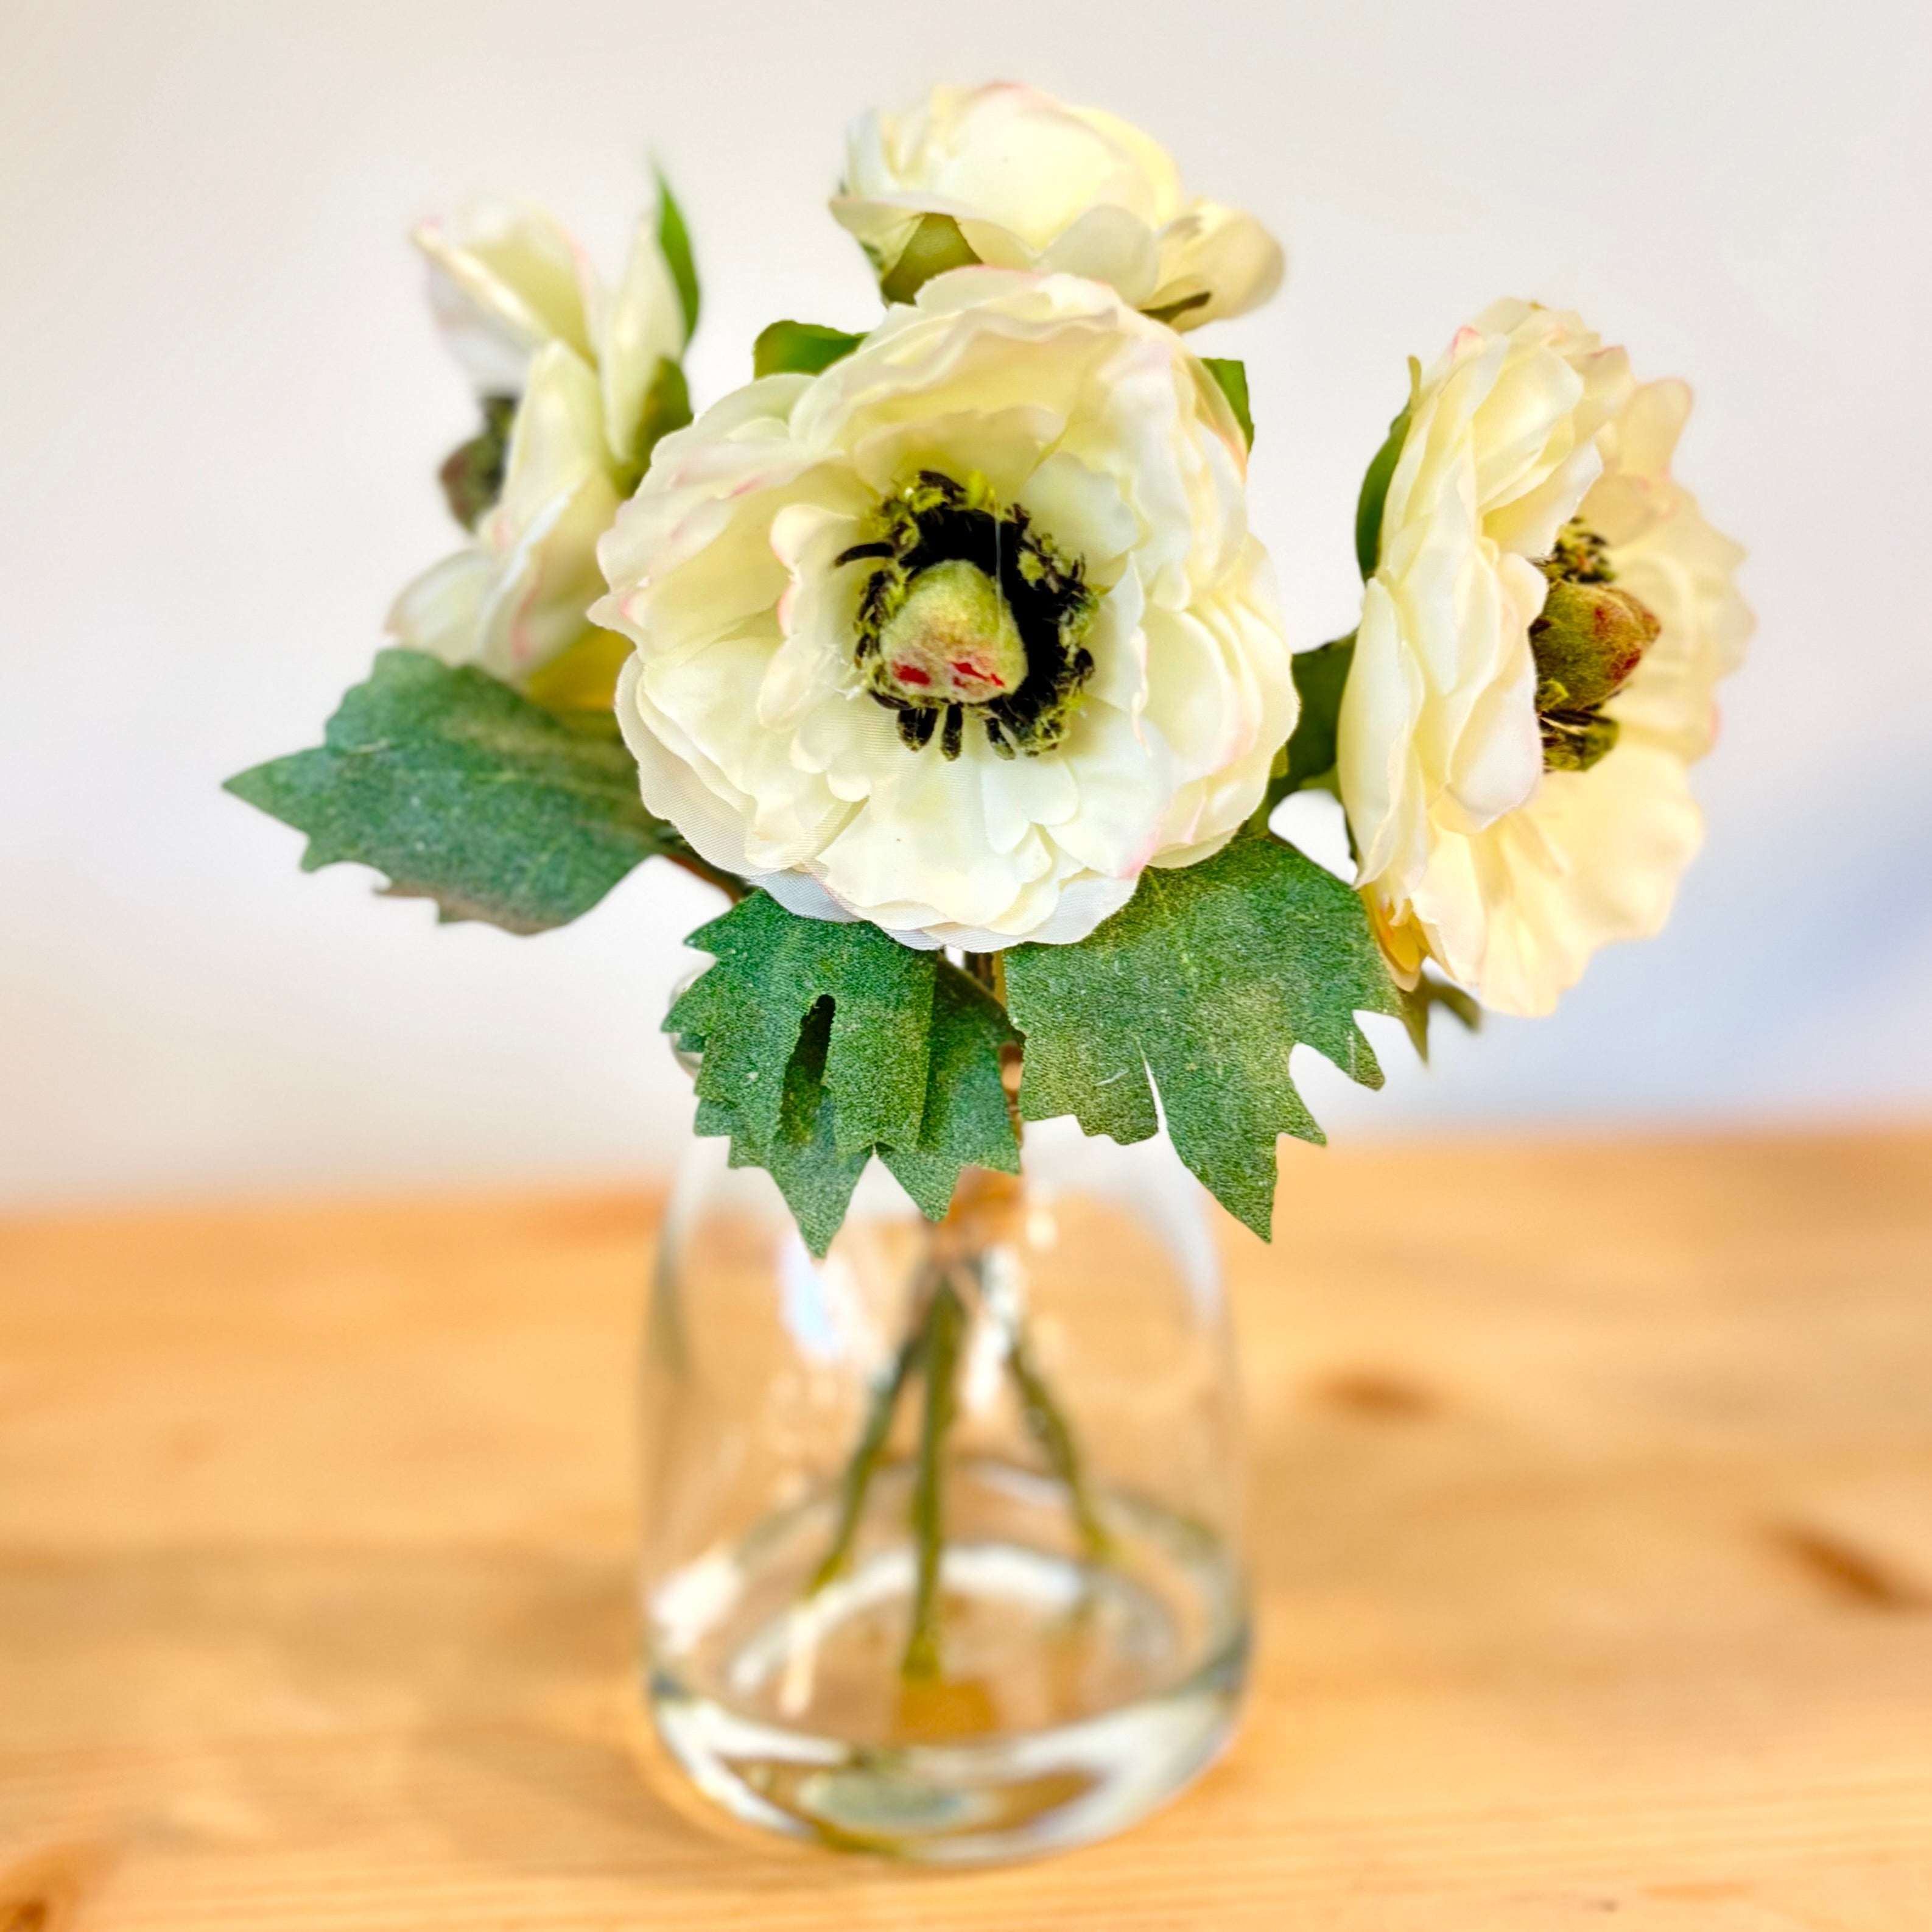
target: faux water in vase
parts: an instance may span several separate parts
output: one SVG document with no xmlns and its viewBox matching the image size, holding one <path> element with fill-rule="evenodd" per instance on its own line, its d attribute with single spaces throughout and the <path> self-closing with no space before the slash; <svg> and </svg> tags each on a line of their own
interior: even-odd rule
<svg viewBox="0 0 1932 1932">
<path fill-rule="evenodd" d="M 826 1258 L 814 1260 L 766 1174 L 728 1167 L 723 1142 L 699 1142 L 686 1163 L 668 1217 L 654 1287 L 644 1390 L 647 1520 L 644 1580 L 649 1700 L 662 1739 L 697 1787 L 736 1816 L 804 1839 L 939 1862 L 974 1862 L 1072 1844 L 1118 1829 L 1174 1794 L 1210 1761 L 1229 1733 L 1244 1678 L 1249 1628 L 1240 1557 L 1238 1412 L 1216 1260 L 1193 1184 L 1161 1143 L 1130 1148 L 1047 1132 L 1028 1137 L 1023 1179 L 973 1171 L 945 1220 L 930 1225 L 875 1165 Z"/>
</svg>

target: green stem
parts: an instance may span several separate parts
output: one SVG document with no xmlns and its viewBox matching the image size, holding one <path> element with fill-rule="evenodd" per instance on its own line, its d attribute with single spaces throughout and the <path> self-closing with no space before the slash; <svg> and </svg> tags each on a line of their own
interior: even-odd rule
<svg viewBox="0 0 1932 1932">
<path fill-rule="evenodd" d="M 869 1489 L 886 1447 L 902 1392 L 924 1348 L 929 1325 L 926 1310 L 920 1311 L 887 1371 L 875 1382 L 861 1436 L 846 1465 L 842 1480 L 840 1514 L 832 1542 L 807 1585 L 806 1597 L 815 1596 L 845 1569 L 858 1536 Z"/>
<path fill-rule="evenodd" d="M 944 1540 L 944 1448 L 956 1410 L 956 1376 L 965 1309 L 950 1280 L 934 1294 L 926 1328 L 923 1357 L 924 1400 L 911 1506 L 916 1568 L 910 1628 L 901 1671 L 907 1679 L 933 1679 L 940 1675 L 939 1603 L 941 1561 Z"/>
<path fill-rule="evenodd" d="M 1019 1396 L 1022 1414 L 1028 1430 L 1046 1456 L 1052 1473 L 1066 1492 L 1075 1521 L 1090 1559 L 1106 1562 L 1113 1552 L 1112 1539 L 1099 1516 L 1087 1484 L 1074 1432 L 1046 1380 L 1033 1361 L 1023 1331 L 1016 1324 L 1010 1338 L 1006 1362 Z"/>
</svg>

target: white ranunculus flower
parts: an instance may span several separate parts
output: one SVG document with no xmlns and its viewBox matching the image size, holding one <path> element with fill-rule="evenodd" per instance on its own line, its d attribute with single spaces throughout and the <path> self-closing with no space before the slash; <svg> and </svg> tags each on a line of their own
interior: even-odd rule
<svg viewBox="0 0 1932 1932">
<path fill-rule="evenodd" d="M 712 863 L 754 880 L 796 913 L 874 922 L 910 944 L 994 950 L 1023 940 L 1075 941 L 1126 902 L 1144 866 L 1183 865 L 1212 854 L 1256 808 L 1297 704 L 1268 557 L 1246 526 L 1244 442 L 1223 395 L 1175 335 L 1090 280 L 970 267 L 933 279 L 850 356 L 818 376 L 774 375 L 736 392 L 660 446 L 644 482 L 600 548 L 612 592 L 592 614 L 636 643 L 619 688 L 618 717 L 640 764 L 644 799 Z"/>
<path fill-rule="evenodd" d="M 686 335 L 682 305 L 650 216 L 640 222 L 622 281 L 613 290 L 604 286 L 577 244 L 546 214 L 523 207 L 482 207 L 448 228 L 427 224 L 414 237 L 430 262 L 430 304 L 448 344 L 488 406 L 508 423 L 506 441 L 458 453 L 488 471 L 470 542 L 407 586 L 392 609 L 388 628 L 398 641 L 456 664 L 473 664 L 525 688 L 550 674 L 560 699 L 608 691 L 608 648 L 600 650 L 586 614 L 603 586 L 594 548 L 648 454 L 652 384 L 681 360 Z M 556 673 L 558 660 L 580 646 L 583 658 Z"/>
<path fill-rule="evenodd" d="M 1108 284 L 1129 303 L 1186 328 L 1258 307 L 1276 291 L 1284 272 L 1281 248 L 1252 215 L 1185 194 L 1172 158 L 1139 130 L 1102 111 L 1069 106 L 1035 89 L 1011 83 L 971 88 L 940 86 L 905 115 L 867 114 L 850 130 L 844 187 L 831 204 L 835 217 L 868 248 L 887 280 L 924 215 L 950 217 L 979 260 L 992 266 L 1076 274 Z"/>
<path fill-rule="evenodd" d="M 1389 488 L 1340 725 L 1338 779 L 1360 855 L 1359 881 L 1394 962 L 1412 974 L 1429 956 L 1496 1011 L 1547 1013 L 1602 944 L 1656 933 L 1702 833 L 1685 769 L 1712 741 L 1714 682 L 1739 662 L 1750 620 L 1732 583 L 1742 550 L 1710 527 L 1668 466 L 1690 400 L 1682 383 L 1634 386 L 1622 350 L 1604 348 L 1575 316 L 1508 301 L 1464 328 L 1418 386 Z"/>
</svg>

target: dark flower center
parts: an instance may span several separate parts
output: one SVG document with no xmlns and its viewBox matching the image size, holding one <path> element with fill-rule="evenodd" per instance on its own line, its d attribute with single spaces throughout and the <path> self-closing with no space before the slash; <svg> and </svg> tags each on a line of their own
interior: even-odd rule
<svg viewBox="0 0 1932 1932">
<path fill-rule="evenodd" d="M 1543 611 L 1528 633 L 1538 674 L 1536 699 L 1546 770 L 1582 771 L 1592 768 L 1614 748 L 1619 733 L 1617 720 L 1602 715 L 1602 706 L 1625 685 L 1661 628 L 1656 616 L 1632 594 L 1617 586 L 1603 538 L 1575 520 L 1560 530 L 1554 551 L 1539 562 L 1550 586 Z"/>
<path fill-rule="evenodd" d="M 943 757 L 959 756 L 969 713 L 1000 756 L 1035 755 L 1053 748 L 1064 736 L 1095 663 L 1085 642 L 1099 605 L 1079 560 L 1067 560 L 1048 538 L 1034 530 L 1023 508 L 1004 503 L 976 474 L 962 484 L 940 472 L 923 470 L 880 502 L 863 536 L 836 560 L 870 566 L 856 614 L 854 660 L 874 700 L 894 712 L 902 742 L 919 751 L 938 736 Z"/>
</svg>

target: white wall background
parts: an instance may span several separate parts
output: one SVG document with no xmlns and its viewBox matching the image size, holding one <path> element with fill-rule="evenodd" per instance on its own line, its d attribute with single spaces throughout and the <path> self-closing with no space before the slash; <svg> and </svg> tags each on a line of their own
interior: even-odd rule
<svg viewBox="0 0 1932 1932">
<path fill-rule="evenodd" d="M 615 266 L 654 151 L 670 166 L 694 222 L 707 309 L 692 373 L 704 397 L 745 379 L 754 330 L 781 314 L 858 325 L 873 310 L 863 266 L 822 211 L 848 117 L 941 78 L 1024 77 L 1128 115 L 1166 140 L 1199 190 L 1256 208 L 1289 244 L 1286 296 L 1202 346 L 1248 358 L 1261 424 L 1254 491 L 1302 643 L 1351 627 L 1354 488 L 1402 391 L 1404 356 L 1434 354 L 1460 320 L 1506 291 L 1578 307 L 1651 374 L 1690 376 L 1701 400 L 1680 465 L 1716 520 L 1747 541 L 1761 635 L 1702 781 L 1710 839 L 1664 940 L 1605 955 L 1554 1022 L 1498 1024 L 1421 1073 L 1401 1064 L 1379 1099 L 1313 1073 L 1310 1093 L 1348 1135 L 1430 1123 L 1835 1117 L 1932 1104 L 1932 427 L 1924 340 L 1932 305 L 1932 14 L 1919 0 L 1435 6 L 1414 1 L 853 1 L 811 9 L 775 0 L 5 0 L 0 35 L 0 1195 L 13 1200 L 631 1172 L 663 1158 L 682 1132 L 688 1098 L 655 1030 L 704 890 L 653 867 L 576 928 L 533 940 L 434 925 L 427 906 L 376 901 L 357 870 L 298 874 L 298 838 L 218 792 L 227 772 L 305 743 L 369 658 L 392 590 L 451 542 L 430 472 L 470 422 L 465 392 L 432 338 L 404 233 L 416 216 L 476 192 L 526 192 L 554 206 Z"/>
</svg>

